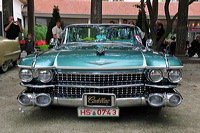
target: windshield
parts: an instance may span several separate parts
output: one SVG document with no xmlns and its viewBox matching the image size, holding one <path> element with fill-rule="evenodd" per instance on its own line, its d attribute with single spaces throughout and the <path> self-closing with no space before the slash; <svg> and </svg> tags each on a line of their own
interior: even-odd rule
<svg viewBox="0 0 200 133">
<path fill-rule="evenodd" d="M 137 28 L 131 26 L 109 25 L 78 25 L 79 26 L 71 26 L 66 29 L 64 44 L 68 43 L 81 42 L 109 42 L 107 43 L 116 42 L 125 42 L 135 44 L 140 44 L 142 43 L 139 32 L 137 29 Z"/>
</svg>

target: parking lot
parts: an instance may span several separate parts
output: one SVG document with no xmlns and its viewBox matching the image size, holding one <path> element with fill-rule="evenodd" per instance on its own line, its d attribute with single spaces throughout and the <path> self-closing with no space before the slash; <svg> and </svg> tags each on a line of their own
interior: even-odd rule
<svg viewBox="0 0 200 133">
<path fill-rule="evenodd" d="M 8 72 L 0 74 L 0 107 L 1 105 L 0 114 L 0 132 L 3 133 L 20 133 L 24 132 L 33 133 L 43 133 L 41 132 L 50 133 L 57 133 L 90 132 L 111 132 L 118 133 L 122 132 L 131 133 L 175 133 L 199 133 L 200 129 L 200 106 L 199 102 L 200 96 L 200 64 L 184 64 L 184 76 L 181 82 L 182 86 L 176 89 L 183 95 L 183 100 L 182 104 L 177 107 L 173 108 L 168 108 L 170 107 L 163 108 L 159 115 L 145 113 L 145 108 L 120 108 L 120 118 L 77 118 L 77 108 L 59 107 L 53 107 L 44 109 L 37 107 L 22 107 L 18 102 L 16 98 L 19 93 L 25 88 L 19 85 L 20 81 L 18 77 L 18 67 L 13 67 L 9 68 Z"/>
</svg>

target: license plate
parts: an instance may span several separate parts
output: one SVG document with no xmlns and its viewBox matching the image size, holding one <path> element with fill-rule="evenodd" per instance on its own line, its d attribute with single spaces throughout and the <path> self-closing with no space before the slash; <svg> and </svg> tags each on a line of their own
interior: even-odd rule
<svg viewBox="0 0 200 133">
<path fill-rule="evenodd" d="M 115 105 L 115 95 L 111 94 L 105 94 L 97 93 L 99 94 L 94 93 L 96 94 L 84 94 L 83 96 L 84 102 L 84 106 L 91 107 L 111 107 Z"/>
<path fill-rule="evenodd" d="M 119 117 L 119 108 L 90 108 L 80 107 L 76 110 L 78 111 L 78 116 L 81 117 Z"/>
</svg>

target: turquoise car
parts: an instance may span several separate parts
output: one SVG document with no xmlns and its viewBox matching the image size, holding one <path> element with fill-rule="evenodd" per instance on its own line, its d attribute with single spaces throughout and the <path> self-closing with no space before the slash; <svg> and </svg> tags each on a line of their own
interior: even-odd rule
<svg viewBox="0 0 200 133">
<path fill-rule="evenodd" d="M 138 27 L 130 25 L 108 24 L 74 24 L 66 27 L 61 36 L 61 44 L 54 41 L 54 47 L 51 49 L 32 54 L 24 58 L 19 64 L 19 76 L 21 80 L 21 85 L 27 88 L 19 94 L 18 99 L 19 103 L 25 106 L 34 106 L 45 107 L 53 105 L 64 106 L 77 107 L 78 116 L 83 117 L 119 117 L 119 108 L 124 107 L 145 106 L 151 110 L 159 110 L 164 106 L 173 107 L 177 106 L 182 102 L 182 97 L 178 91 L 175 88 L 179 86 L 182 78 L 182 72 L 183 64 L 176 57 L 156 52 L 148 47 L 150 41 L 147 41 L 147 47 L 142 44 L 141 30 Z"/>
</svg>

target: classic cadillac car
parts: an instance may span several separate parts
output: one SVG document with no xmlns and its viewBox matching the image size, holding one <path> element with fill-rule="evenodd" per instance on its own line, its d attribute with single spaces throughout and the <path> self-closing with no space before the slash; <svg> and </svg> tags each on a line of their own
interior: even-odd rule
<svg viewBox="0 0 200 133">
<path fill-rule="evenodd" d="M 10 62 L 11 63 L 14 65 L 17 65 L 17 61 L 19 57 L 21 51 L 20 48 L 18 38 L 15 40 L 11 40 L 4 37 L 0 37 L 0 71 L 2 72 L 6 72 L 8 70 Z"/>
<path fill-rule="evenodd" d="M 74 24 L 66 27 L 62 35 L 61 46 L 56 44 L 54 48 L 27 56 L 19 64 L 19 75 L 21 79 L 21 85 L 27 88 L 19 94 L 18 99 L 19 103 L 25 106 L 33 106 L 46 107 L 52 105 L 78 107 L 78 116 L 82 117 L 91 116 L 119 116 L 119 108 L 122 107 L 145 106 L 156 110 L 166 106 L 171 107 L 179 106 L 183 98 L 175 88 L 179 86 L 182 78 L 182 71 L 183 65 L 176 57 L 156 52 L 142 44 L 140 29 L 138 27 L 129 25 L 89 24 Z M 147 41 L 147 45 L 149 45 L 149 41 Z"/>
</svg>

